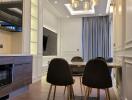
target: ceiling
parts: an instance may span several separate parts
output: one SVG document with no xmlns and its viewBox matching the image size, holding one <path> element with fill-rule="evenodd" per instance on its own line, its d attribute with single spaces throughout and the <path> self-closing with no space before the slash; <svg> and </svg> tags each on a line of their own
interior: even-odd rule
<svg viewBox="0 0 132 100">
<path fill-rule="evenodd" d="M 90 16 L 94 16 L 101 15 L 99 16 L 104 15 L 106 15 L 107 2 L 110 0 L 99 0 L 99 3 L 94 7 L 95 13 L 93 14 L 88 14 L 84 13 L 86 14 L 83 14 L 79 15 L 81 14 L 77 15 L 71 15 L 67 8 L 66 8 L 64 4 L 70 3 L 69 2 L 69 0 L 48 0 L 51 5 L 55 8 L 56 8 L 56 10 L 62 15 L 60 16 L 67 17 L 79 17 Z"/>
</svg>

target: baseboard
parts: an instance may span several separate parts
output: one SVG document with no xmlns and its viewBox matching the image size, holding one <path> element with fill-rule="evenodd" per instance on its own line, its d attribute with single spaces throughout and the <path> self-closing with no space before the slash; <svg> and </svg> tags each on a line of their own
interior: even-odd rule
<svg viewBox="0 0 132 100">
<path fill-rule="evenodd" d="M 41 76 L 35 77 L 32 78 L 32 83 L 34 83 L 40 81 L 42 77 L 42 74 Z"/>
</svg>

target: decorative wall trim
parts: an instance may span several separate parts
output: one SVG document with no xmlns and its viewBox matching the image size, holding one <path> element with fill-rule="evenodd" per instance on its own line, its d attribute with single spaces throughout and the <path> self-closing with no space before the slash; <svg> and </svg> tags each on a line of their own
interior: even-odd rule
<svg viewBox="0 0 132 100">
<path fill-rule="evenodd" d="M 132 40 L 125 42 L 125 50 L 130 49 L 132 49 Z"/>
<path fill-rule="evenodd" d="M 132 44 L 128 44 L 130 45 L 126 45 L 125 47 L 126 51 L 128 49 L 132 49 Z"/>
<path fill-rule="evenodd" d="M 131 58 L 132 60 L 132 55 L 124 55 L 125 58 Z"/>
<path fill-rule="evenodd" d="M 132 59 L 131 61 L 129 60 L 125 60 L 126 65 L 127 64 L 131 64 L 132 66 Z"/>
<path fill-rule="evenodd" d="M 47 28 L 49 30 L 54 31 L 52 32 L 57 33 L 57 30 L 54 29 L 49 26 L 43 25 L 43 27 Z"/>
<path fill-rule="evenodd" d="M 124 51 L 124 49 L 115 49 L 114 52 L 120 52 Z"/>
<path fill-rule="evenodd" d="M 132 43 L 132 40 L 127 40 L 129 41 L 125 41 L 126 46 L 127 45 Z"/>
<path fill-rule="evenodd" d="M 127 51 L 128 49 L 132 49 L 132 46 L 128 47 L 127 45 L 125 48 Z"/>
<path fill-rule="evenodd" d="M 62 51 L 62 54 L 65 55 L 76 55 L 80 53 L 77 51 Z"/>
<path fill-rule="evenodd" d="M 115 47 L 114 50 L 116 52 L 123 51 L 123 50 L 122 46 L 117 46 L 119 47 Z"/>
</svg>

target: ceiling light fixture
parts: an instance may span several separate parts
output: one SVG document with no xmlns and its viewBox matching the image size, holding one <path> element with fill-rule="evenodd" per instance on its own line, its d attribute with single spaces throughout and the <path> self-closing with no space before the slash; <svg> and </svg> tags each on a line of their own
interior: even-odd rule
<svg viewBox="0 0 132 100">
<path fill-rule="evenodd" d="M 99 0 L 70 0 L 70 1 L 72 8 L 77 9 L 75 8 L 83 8 L 85 10 L 89 10 L 92 6 L 96 6 L 97 5 Z M 81 7 L 81 6 L 82 6 L 83 7 Z"/>
<path fill-rule="evenodd" d="M 71 17 L 67 15 L 66 17 L 68 18 Z"/>
<path fill-rule="evenodd" d="M 79 1 L 75 1 L 72 3 L 72 7 L 77 8 L 79 5 Z"/>
<path fill-rule="evenodd" d="M 90 3 L 88 2 L 84 2 L 83 5 L 84 10 L 89 10 L 90 8 Z"/>
<path fill-rule="evenodd" d="M 54 1 L 54 4 L 58 4 L 58 1 Z"/>
</svg>

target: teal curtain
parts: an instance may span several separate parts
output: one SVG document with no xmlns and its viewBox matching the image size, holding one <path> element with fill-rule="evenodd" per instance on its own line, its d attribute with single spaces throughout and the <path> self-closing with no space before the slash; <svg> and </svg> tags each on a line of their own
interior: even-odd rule
<svg viewBox="0 0 132 100">
<path fill-rule="evenodd" d="M 100 16 L 98 17 L 86 17 L 82 18 L 82 40 L 83 56 L 84 60 L 87 61 L 96 57 L 102 57 L 106 58 L 110 57 L 111 53 L 111 35 L 109 29 L 109 16 Z"/>
</svg>

